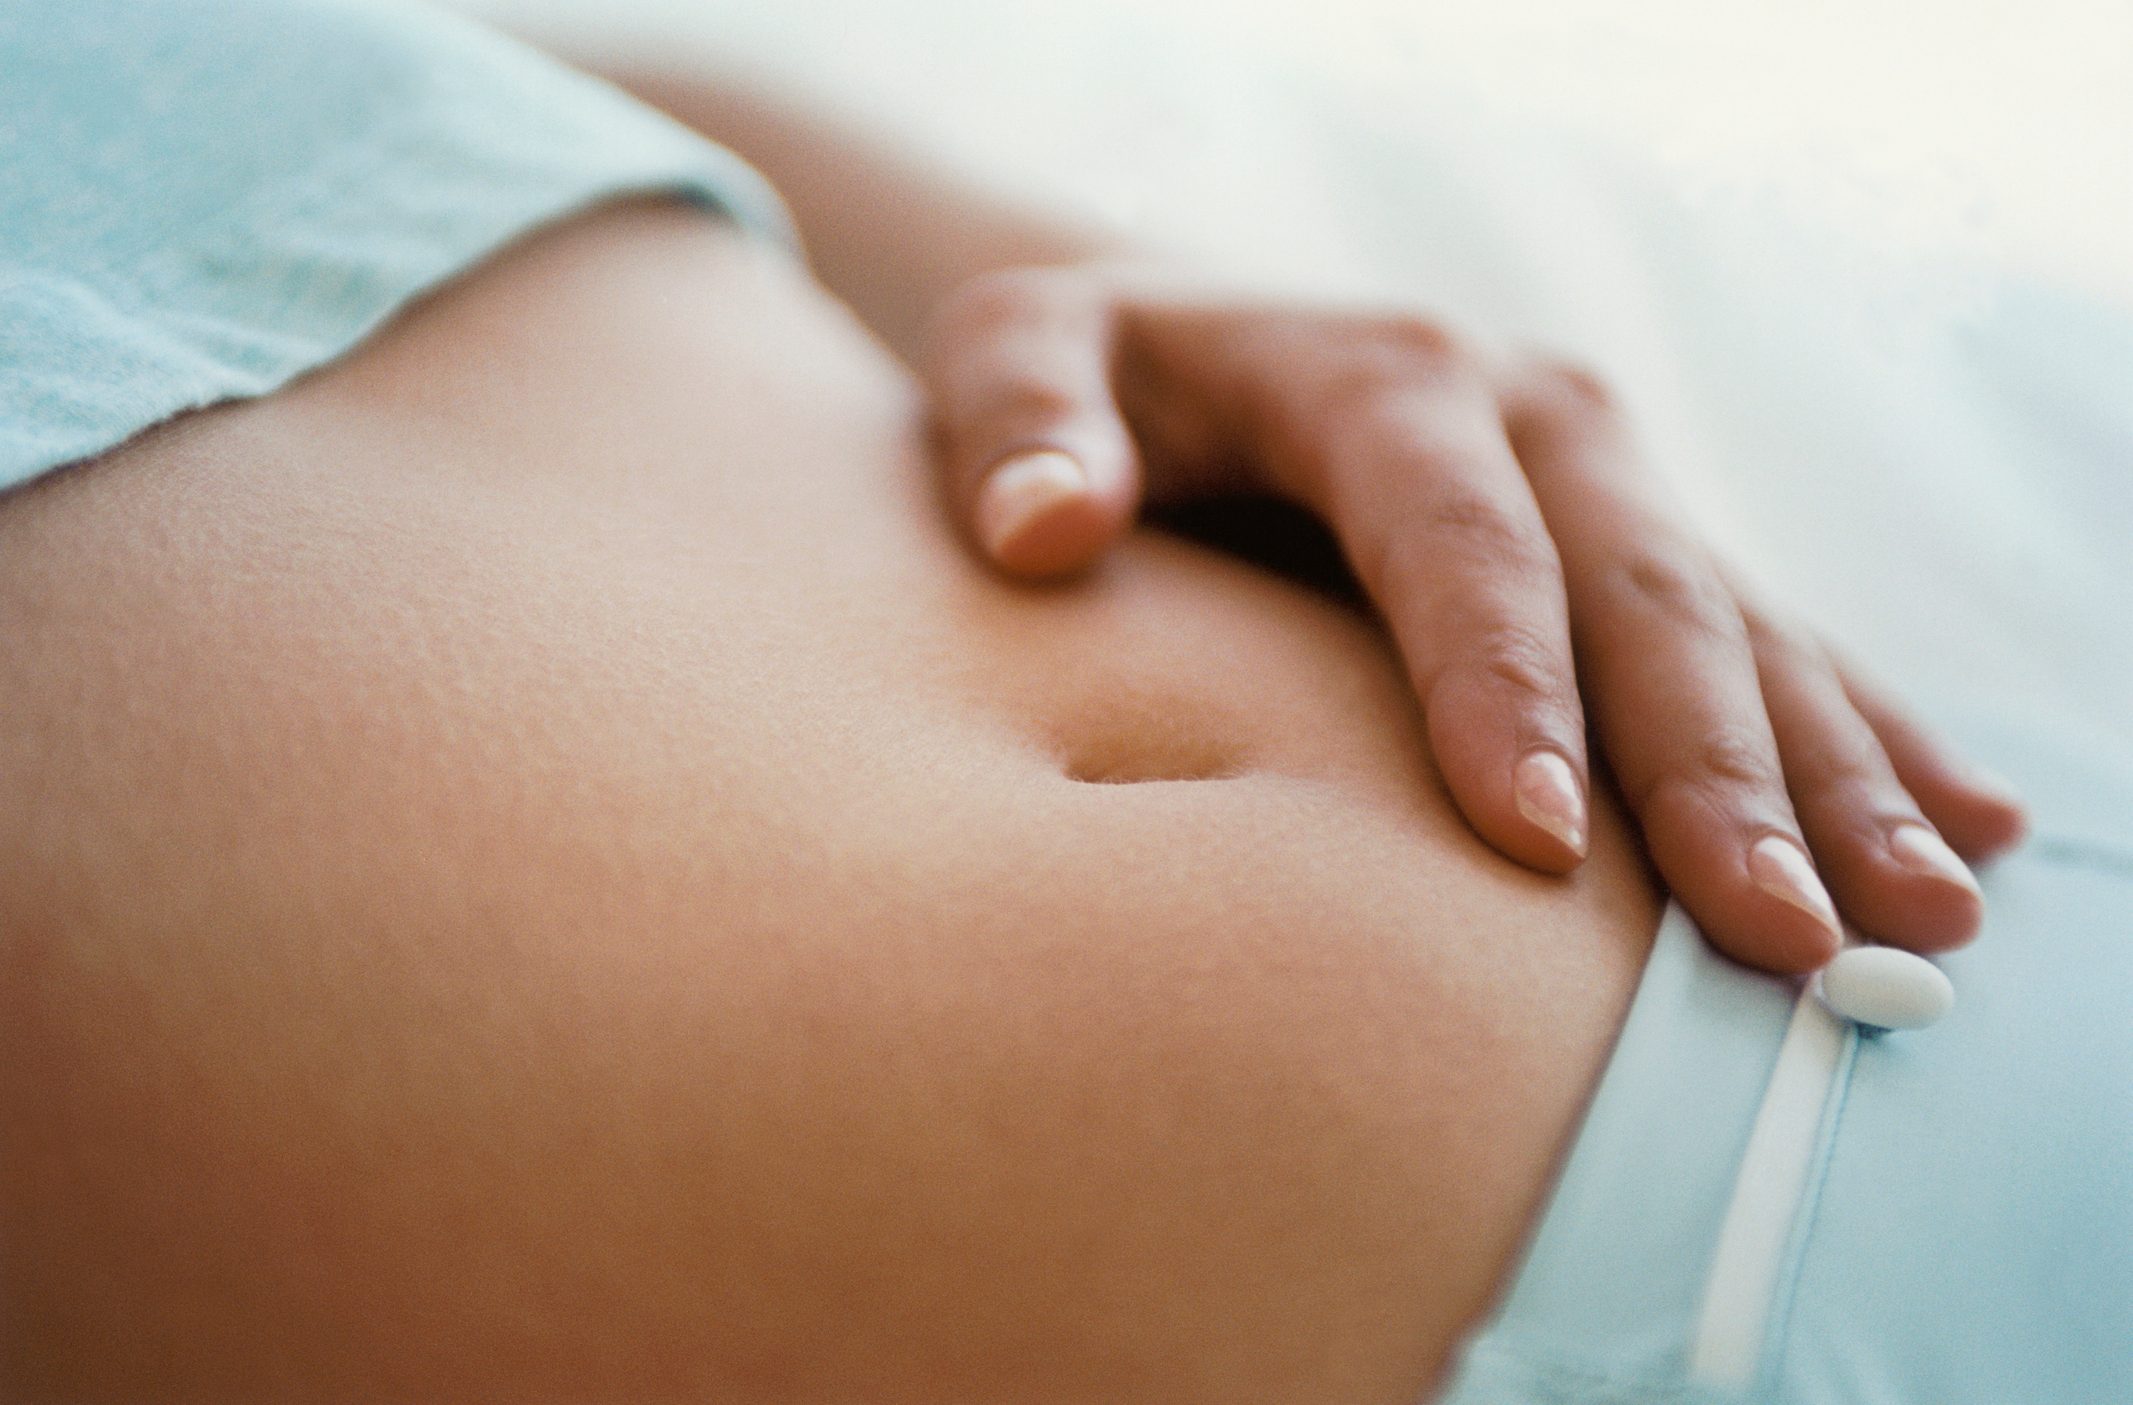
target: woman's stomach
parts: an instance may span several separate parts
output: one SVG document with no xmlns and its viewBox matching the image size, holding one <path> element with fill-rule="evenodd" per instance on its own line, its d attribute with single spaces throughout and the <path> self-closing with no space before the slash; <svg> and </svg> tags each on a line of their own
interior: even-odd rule
<svg viewBox="0 0 2133 1405">
<path fill-rule="evenodd" d="M 1007 585 L 973 562 L 934 500 L 915 393 L 903 371 L 788 264 L 698 214 L 649 204 L 602 212 L 531 241 L 406 316 L 351 358 L 266 401 L 196 415 L 0 504 L 0 1234 L 0 1378 L 19 1393 L 302 1398 L 522 1394 L 722 1399 L 1411 1400 L 1505 1277 L 1627 1009 L 1660 905 L 1619 816 L 1602 801 L 1591 860 L 1569 880 L 1518 871 L 1469 834 L 1438 784 L 1400 667 L 1374 628 L 1334 604 L 1204 549 L 1143 533 L 1088 580 L 1046 590 Z"/>
</svg>

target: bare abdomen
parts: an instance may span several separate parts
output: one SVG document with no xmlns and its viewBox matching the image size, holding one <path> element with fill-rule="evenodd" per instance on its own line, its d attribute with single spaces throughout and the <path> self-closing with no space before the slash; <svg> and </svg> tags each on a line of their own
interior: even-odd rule
<svg viewBox="0 0 2133 1405">
<path fill-rule="evenodd" d="M 930 497 L 905 379 L 796 275 L 698 215 L 650 205 L 606 212 L 534 241 L 413 312 L 353 358 L 263 402 L 201 414 L 0 504 L 0 1357 L 14 1397 L 1284 1400 L 1411 1399 L 1502 1276 L 1619 1023 L 1658 910 L 1618 824 L 1603 815 L 1594 860 L 1570 882 L 1516 872 L 1469 837 L 1429 772 L 1398 669 L 1365 623 L 1245 567 L 1151 535 L 1073 588 L 1013 589 L 971 566 Z"/>
</svg>

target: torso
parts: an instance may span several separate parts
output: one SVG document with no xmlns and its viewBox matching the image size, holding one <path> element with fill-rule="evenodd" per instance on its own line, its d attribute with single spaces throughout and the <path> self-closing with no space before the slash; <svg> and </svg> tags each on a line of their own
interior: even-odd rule
<svg viewBox="0 0 2133 1405">
<path fill-rule="evenodd" d="M 1006 585 L 976 565 L 933 498 L 908 377 L 795 271 L 697 214 L 651 206 L 609 211 L 533 241 L 405 317 L 350 360 L 265 401 L 197 415 L 0 504 L 0 1234 L 0 1363 L 19 1392 L 172 1381 L 202 1396 L 598 1394 L 714 1399 L 1412 1399 L 1507 1273 L 1627 1007 L 1660 904 L 1618 815 L 1602 803 L 1592 860 L 1571 880 L 1541 879 L 1491 856 L 1460 823 L 1432 772 L 1398 662 L 1366 621 L 1236 562 L 1150 533 L 1085 582 L 1043 591 Z"/>
</svg>

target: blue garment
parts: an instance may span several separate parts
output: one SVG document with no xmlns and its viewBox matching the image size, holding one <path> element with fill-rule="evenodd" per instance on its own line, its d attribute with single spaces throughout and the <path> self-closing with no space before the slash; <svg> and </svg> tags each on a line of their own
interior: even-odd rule
<svg viewBox="0 0 2133 1405">
<path fill-rule="evenodd" d="M 348 350 L 402 305 L 536 226 L 627 192 L 671 191 L 790 242 L 775 194 L 737 158 L 609 87 L 465 20 L 387 0 L 10 0 L 0 7 L 0 489 L 110 447 L 171 414 L 221 400 L 261 395 Z"/>
<path fill-rule="evenodd" d="M 2032 841 L 1983 875 L 1989 922 L 1979 942 L 1940 961 L 1958 991 L 1953 1012 L 1927 1030 L 1865 1035 L 1840 1023 L 1834 1073 L 1805 1147 L 1804 1194 L 1788 1206 L 1765 1327 L 1744 1378 L 1722 1385 L 1699 1376 L 1695 1351 L 1719 1233 L 1794 1003 L 1796 985 L 1747 971 L 1717 955 L 1678 911 L 1670 909 L 1621 1037 L 1522 1266 L 1494 1316 L 1468 1342 L 1445 1405 L 1998 1405 L 2122 1405 L 2133 1400 L 2133 769 L 2104 748 L 2056 747 L 2010 727 L 1970 727 L 1971 751 L 2022 783 L 2037 820 Z"/>
</svg>

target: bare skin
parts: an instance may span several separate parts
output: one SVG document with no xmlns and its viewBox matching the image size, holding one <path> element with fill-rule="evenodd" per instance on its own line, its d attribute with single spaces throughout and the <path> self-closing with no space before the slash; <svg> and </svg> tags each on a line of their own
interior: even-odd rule
<svg viewBox="0 0 2133 1405">
<path fill-rule="evenodd" d="M 348 360 L 264 401 L 195 415 L 0 505 L 0 1219 L 0 1378 L 9 1399 L 447 1399 L 1413 1401 L 1503 1280 L 1626 1009 L 1660 906 L 1619 811 L 1597 791 L 1589 859 L 1567 878 L 1533 874 L 1480 844 L 1434 774 L 1410 683 L 1382 634 L 1340 607 L 1199 548 L 1136 532 L 1091 576 L 1061 587 L 1016 586 L 975 560 L 939 505 L 910 376 L 796 270 L 694 212 L 632 205 L 543 234 L 411 312 Z"/>
<path fill-rule="evenodd" d="M 1589 749 L 1618 779 L 1660 876 L 1714 945 L 1741 962 L 1786 974 L 1812 971 L 1838 950 L 1840 914 L 1875 939 L 1930 954 L 1964 944 L 1981 930 L 1983 896 L 1966 864 L 2017 843 L 2025 823 L 2019 801 L 1941 742 L 1803 626 L 1755 599 L 1712 553 L 1638 448 L 1632 413 L 1599 376 L 1535 348 L 1498 345 L 1414 308 L 1283 303 L 1209 279 L 1189 259 L 1165 259 L 1003 202 L 809 105 L 686 67 L 677 73 L 621 71 L 619 80 L 757 162 L 788 196 L 824 281 L 916 367 L 928 389 L 947 501 L 975 551 L 1005 573 L 1041 579 L 1086 569 L 1134 519 L 1138 504 L 1240 492 L 1288 499 L 1329 527 L 1394 639 L 1426 718 L 1430 757 L 1472 830 L 1504 855 L 1545 873 L 1573 870 L 1586 852 Z"/>
</svg>

